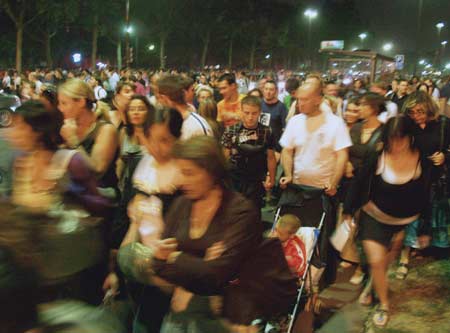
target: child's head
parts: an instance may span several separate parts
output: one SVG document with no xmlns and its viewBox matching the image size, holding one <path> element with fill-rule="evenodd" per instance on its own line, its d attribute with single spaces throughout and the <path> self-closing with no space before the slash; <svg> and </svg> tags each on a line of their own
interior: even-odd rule
<svg viewBox="0 0 450 333">
<path fill-rule="evenodd" d="M 276 233 L 281 242 L 285 242 L 286 241 L 290 238 L 297 233 L 298 230 L 301 226 L 301 222 L 299 218 L 292 214 L 286 214 L 279 218 L 279 219 L 276 225 Z"/>
</svg>

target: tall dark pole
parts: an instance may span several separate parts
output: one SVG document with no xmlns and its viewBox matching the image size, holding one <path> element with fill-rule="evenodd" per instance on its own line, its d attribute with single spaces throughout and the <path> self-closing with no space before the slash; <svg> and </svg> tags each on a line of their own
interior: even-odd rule
<svg viewBox="0 0 450 333">
<path fill-rule="evenodd" d="M 418 59 L 419 59 L 420 53 L 419 47 L 420 43 L 420 36 L 421 26 L 422 14 L 423 4 L 423 0 L 419 0 L 418 11 L 417 29 L 416 36 L 416 55 L 414 61 L 414 68 L 413 72 L 415 76 L 416 75 Z"/>
<path fill-rule="evenodd" d="M 129 0 L 126 0 L 126 7 L 125 20 L 126 24 L 125 33 L 125 43 L 126 63 L 126 67 L 129 67 L 131 59 L 130 58 L 130 37 L 129 12 L 130 4 Z"/>
<path fill-rule="evenodd" d="M 312 56 L 312 47 L 311 38 L 311 20 L 312 20 L 311 16 L 308 16 L 308 54 L 311 70 L 313 65 Z"/>
</svg>

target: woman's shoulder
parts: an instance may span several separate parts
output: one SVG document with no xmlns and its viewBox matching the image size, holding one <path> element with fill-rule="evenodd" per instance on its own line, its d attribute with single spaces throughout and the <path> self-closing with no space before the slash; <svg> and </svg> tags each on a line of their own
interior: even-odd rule
<svg viewBox="0 0 450 333">
<path fill-rule="evenodd" d="M 258 219 L 260 214 L 258 208 L 250 200 L 245 197 L 240 193 L 228 190 L 224 192 L 222 208 L 223 214 L 230 217 L 230 223 L 237 222 L 243 223 L 245 221 L 251 220 Z"/>
</svg>

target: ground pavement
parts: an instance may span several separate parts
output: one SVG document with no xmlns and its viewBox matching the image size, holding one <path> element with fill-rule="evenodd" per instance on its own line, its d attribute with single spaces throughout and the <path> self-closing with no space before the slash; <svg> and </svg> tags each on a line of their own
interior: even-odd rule
<svg viewBox="0 0 450 333">
<path fill-rule="evenodd" d="M 396 280 L 393 273 L 396 267 L 392 268 L 389 275 L 390 279 L 391 315 L 390 320 L 384 329 L 380 329 L 373 326 L 371 319 L 373 312 L 373 308 L 359 305 L 357 299 L 363 286 L 354 286 L 348 282 L 355 268 L 339 269 L 335 283 L 324 289 L 320 295 L 323 306 L 319 315 L 314 316 L 310 313 L 303 312 L 298 319 L 294 329 L 294 333 L 374 333 L 382 332 L 391 333 L 450 333 L 450 259 L 444 259 L 436 260 L 429 256 L 413 258 L 410 264 L 410 271 L 405 280 Z M 263 211 L 263 221 L 273 221 L 274 208 L 266 207 Z"/>
</svg>

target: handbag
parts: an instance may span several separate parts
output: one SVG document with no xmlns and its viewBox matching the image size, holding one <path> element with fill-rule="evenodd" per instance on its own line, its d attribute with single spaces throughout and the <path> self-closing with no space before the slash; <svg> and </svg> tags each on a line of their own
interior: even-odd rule
<svg viewBox="0 0 450 333">
<path fill-rule="evenodd" d="M 330 242 L 333 246 L 338 252 L 342 252 L 342 251 L 350 236 L 351 230 L 350 224 L 343 220 L 342 222 L 335 230 L 333 234 L 330 238 Z M 355 224 L 353 218 L 350 223 L 351 224 Z"/>
</svg>

